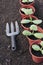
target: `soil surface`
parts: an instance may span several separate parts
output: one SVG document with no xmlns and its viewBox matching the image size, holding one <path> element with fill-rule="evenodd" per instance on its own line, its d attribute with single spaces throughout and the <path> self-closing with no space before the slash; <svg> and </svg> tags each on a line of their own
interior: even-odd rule
<svg viewBox="0 0 43 65">
<path fill-rule="evenodd" d="M 28 42 L 25 36 L 22 35 L 22 33 L 21 33 L 23 30 L 20 25 L 22 24 L 20 24 L 20 20 L 21 20 L 20 14 L 19 14 L 20 4 L 19 4 L 19 0 L 0 0 L 0 65 L 36 65 L 36 63 L 33 62 L 30 53 L 29 53 L 29 49 L 28 48 L 29 48 L 29 45 Z M 16 36 L 16 45 L 17 45 L 17 48 L 16 51 L 12 52 L 10 47 L 11 47 L 11 39 L 10 39 L 11 38 L 6 36 L 6 33 L 5 30 L 6 30 L 6 24 L 8 22 L 10 24 L 11 23 L 11 20 L 12 22 L 15 23 L 15 21 L 17 20 L 19 24 L 20 27 L 20 32 L 18 36 Z M 39 2 L 39 0 L 38 0 L 38 2 L 35 2 L 35 5 L 37 5 L 37 6 L 35 6 L 36 7 L 36 11 L 37 13 L 35 14 L 38 17 L 40 18 L 43 19 L 43 15 L 42 14 L 43 14 L 43 5 L 42 5 L 43 3 L 42 2 L 43 2 L 43 0 L 40 0 L 40 2 Z M 43 63 L 37 64 L 37 65 L 43 65 Z M 43 23 L 40 26 L 43 28 Z M 38 2 L 40 3 L 42 3 L 41 5 L 38 4 Z M 38 9 L 40 9 L 39 11 Z M 39 8 L 39 7 L 41 7 Z M 36 1 L 36 0 L 35 0 Z M 37 4 L 38 4 L 38 5 Z M 38 11 L 38 12 L 37 12 Z M 37 14 L 37 15 L 36 14 Z"/>
</svg>

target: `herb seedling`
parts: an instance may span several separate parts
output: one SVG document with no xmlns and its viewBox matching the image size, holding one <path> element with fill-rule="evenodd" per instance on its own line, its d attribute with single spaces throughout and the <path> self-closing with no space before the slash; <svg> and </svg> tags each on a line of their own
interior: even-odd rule
<svg viewBox="0 0 43 65">
<path fill-rule="evenodd" d="M 34 44 L 32 45 L 32 49 L 36 51 L 40 51 L 43 56 L 43 41 L 41 41 L 40 46 L 36 44 Z M 41 47 L 40 47 L 41 46 Z"/>
<path fill-rule="evenodd" d="M 33 10 L 30 8 L 26 9 L 28 8 L 21 8 L 21 11 L 25 13 L 26 15 L 33 14 Z"/>
<path fill-rule="evenodd" d="M 21 20 L 21 24 L 33 23 L 38 25 L 38 24 L 42 23 L 42 20 L 38 19 L 39 20 L 32 20 L 31 16 L 30 19 L 23 19 Z"/>
<path fill-rule="evenodd" d="M 23 3 L 28 2 L 33 2 L 35 0 L 22 0 Z"/>
<path fill-rule="evenodd" d="M 37 26 L 35 25 L 31 25 L 30 27 L 30 31 L 31 30 L 33 31 L 31 32 L 27 30 L 24 30 L 22 33 L 23 35 L 28 36 L 32 35 L 36 37 L 37 38 L 42 39 L 43 37 L 43 33 L 34 33 L 34 31 L 37 31 Z"/>
</svg>

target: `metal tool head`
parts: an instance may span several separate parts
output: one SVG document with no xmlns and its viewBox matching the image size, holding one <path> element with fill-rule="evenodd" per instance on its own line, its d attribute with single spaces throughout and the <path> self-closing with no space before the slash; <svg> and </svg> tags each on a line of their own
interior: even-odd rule
<svg viewBox="0 0 43 65">
<path fill-rule="evenodd" d="M 11 24 L 11 34 L 10 31 L 9 25 L 10 24 L 6 23 L 6 34 L 7 36 L 18 35 L 19 33 L 19 26 L 17 21 L 15 21 L 15 25 L 16 31 L 14 31 L 14 25 L 12 21 Z M 12 31 L 13 29 L 13 33 Z"/>
</svg>

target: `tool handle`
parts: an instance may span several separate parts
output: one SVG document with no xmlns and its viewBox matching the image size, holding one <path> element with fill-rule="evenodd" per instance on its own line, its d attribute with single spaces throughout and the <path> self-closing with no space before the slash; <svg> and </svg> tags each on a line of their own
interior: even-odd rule
<svg viewBox="0 0 43 65">
<path fill-rule="evenodd" d="M 13 52 L 14 50 L 15 52 L 16 48 L 15 40 L 14 36 L 11 36 L 11 46 L 12 44 L 11 48 Z"/>
</svg>

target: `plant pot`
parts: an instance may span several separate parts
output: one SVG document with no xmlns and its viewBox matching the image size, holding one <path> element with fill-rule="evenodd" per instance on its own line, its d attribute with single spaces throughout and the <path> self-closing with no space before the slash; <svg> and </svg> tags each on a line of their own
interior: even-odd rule
<svg viewBox="0 0 43 65">
<path fill-rule="evenodd" d="M 23 24 L 21 24 L 22 28 L 26 30 L 30 30 L 27 26 L 26 28 Z M 32 15 L 31 17 L 36 20 L 39 19 L 37 17 Z M 30 19 L 30 16 L 26 16 L 22 19 L 28 19 L 26 18 Z"/>
<path fill-rule="evenodd" d="M 34 6 L 34 2 L 28 3 L 29 4 L 24 3 L 26 4 L 22 3 L 22 0 L 19 0 L 22 7 L 23 6 Z"/>
<path fill-rule="evenodd" d="M 30 53 L 34 62 L 37 63 L 43 62 L 43 57 L 41 57 L 37 56 L 32 53 L 31 48 L 32 44 L 29 48 Z M 40 44 L 41 40 L 40 42 L 39 40 L 32 43 L 34 44 L 37 43 L 35 44 Z"/>
<path fill-rule="evenodd" d="M 26 16 L 32 16 L 35 12 L 35 8 L 32 6 L 23 6 L 25 7 L 21 7 L 19 11 L 22 19 L 23 18 Z M 33 14 L 27 15 L 21 12 L 21 8 L 31 8 L 33 10 Z"/>
<path fill-rule="evenodd" d="M 37 31 L 41 33 L 43 33 L 43 29 L 39 26 L 37 26 L 38 31 L 37 29 Z M 30 28 L 25 26 L 22 24 L 21 25 L 24 30 L 30 30 Z M 35 20 L 39 19 L 37 17 L 32 15 L 31 17 Z M 27 19 L 28 18 L 29 20 L 30 16 L 27 16 L 22 19 Z M 31 23 L 31 25 L 32 25 L 32 24 Z M 30 25 L 29 24 L 29 26 L 30 26 Z"/>
<path fill-rule="evenodd" d="M 30 37 L 26 36 L 26 37 L 28 41 L 30 46 L 36 41 L 40 41 L 41 40 L 37 38 L 33 36 Z M 43 33 L 43 29 L 41 29 L 38 25 L 38 29 L 37 32 Z M 32 31 L 30 29 L 27 30 Z M 42 38 L 41 41 L 42 40 L 43 40 Z"/>
</svg>

